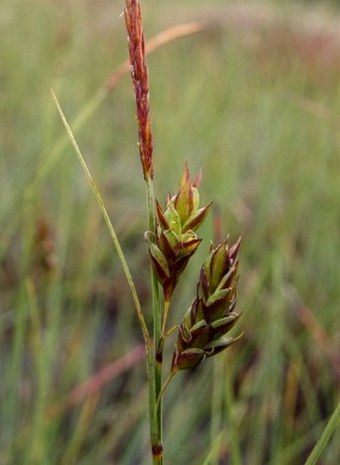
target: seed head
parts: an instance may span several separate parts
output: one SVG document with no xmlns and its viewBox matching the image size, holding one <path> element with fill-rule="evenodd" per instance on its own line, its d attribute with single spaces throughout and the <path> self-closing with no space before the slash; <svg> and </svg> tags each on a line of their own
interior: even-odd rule
<svg viewBox="0 0 340 465">
<path fill-rule="evenodd" d="M 156 202 L 156 229 L 155 233 L 148 231 L 146 234 L 146 238 L 149 244 L 149 250 L 153 269 L 163 289 L 165 299 L 169 300 L 176 286 L 179 277 L 185 268 L 190 258 L 196 251 L 201 241 L 198 237 L 195 232 L 202 223 L 206 217 L 211 204 L 205 207 L 199 208 L 199 195 L 198 188 L 201 177 L 200 173 L 193 181 L 190 177 L 188 166 L 186 164 L 179 185 L 179 191 L 173 196 L 169 195 L 164 210 L 158 202 Z"/>
<path fill-rule="evenodd" d="M 172 360 L 172 372 L 196 366 L 205 358 L 216 354 L 227 348 L 239 338 L 226 337 L 226 335 L 239 319 L 240 315 L 235 312 L 236 300 L 236 287 L 238 279 L 238 270 L 239 262 L 237 257 L 241 241 L 241 237 L 230 249 L 226 241 L 216 247 L 212 246 L 207 259 L 201 268 L 196 297 L 191 306 L 187 311 L 179 328 L 178 337 Z"/>
<path fill-rule="evenodd" d="M 145 52 L 145 45 L 142 20 L 140 5 L 138 0 L 126 0 L 126 7 L 124 11 L 126 27 L 128 35 L 128 40 L 131 74 L 135 92 L 136 107 L 138 126 L 139 149 L 144 178 L 146 180 L 153 178 L 153 145 L 150 118 L 149 92 L 148 75 Z"/>
</svg>

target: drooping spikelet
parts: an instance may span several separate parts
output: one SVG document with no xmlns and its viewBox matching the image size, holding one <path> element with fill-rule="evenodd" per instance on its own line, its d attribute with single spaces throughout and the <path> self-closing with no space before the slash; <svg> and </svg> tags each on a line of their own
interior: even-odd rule
<svg viewBox="0 0 340 465">
<path fill-rule="evenodd" d="M 196 297 L 191 306 L 187 311 L 182 322 L 179 327 L 178 337 L 173 355 L 171 371 L 175 372 L 182 369 L 193 367 L 200 363 L 204 358 L 217 354 L 235 342 L 238 338 L 227 337 L 226 335 L 239 319 L 240 315 L 235 312 L 236 300 L 236 287 L 238 279 L 238 270 L 239 262 L 237 257 L 241 241 L 241 237 L 230 249 L 226 241 L 216 247 L 212 246 L 208 257 L 201 269 Z"/>
</svg>

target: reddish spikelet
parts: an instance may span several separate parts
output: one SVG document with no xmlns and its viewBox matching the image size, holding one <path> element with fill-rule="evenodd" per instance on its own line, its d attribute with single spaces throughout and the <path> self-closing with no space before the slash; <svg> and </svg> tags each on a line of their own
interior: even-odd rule
<svg viewBox="0 0 340 465">
<path fill-rule="evenodd" d="M 150 119 L 148 76 L 145 54 L 145 48 L 141 12 L 140 5 L 138 0 L 126 0 L 126 7 L 124 11 L 126 25 L 128 36 L 131 75 L 135 91 L 136 106 L 138 123 L 139 149 L 144 178 L 146 180 L 153 178 L 153 146 Z"/>
</svg>

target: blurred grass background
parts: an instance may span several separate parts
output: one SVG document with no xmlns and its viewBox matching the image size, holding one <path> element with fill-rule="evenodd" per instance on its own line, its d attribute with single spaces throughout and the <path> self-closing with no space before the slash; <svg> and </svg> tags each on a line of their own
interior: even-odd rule
<svg viewBox="0 0 340 465">
<path fill-rule="evenodd" d="M 155 144 L 155 184 L 159 200 L 175 190 L 186 159 L 193 173 L 203 168 L 202 204 L 214 200 L 222 215 L 224 232 L 233 240 L 243 234 L 238 306 L 245 314 L 237 330 L 246 332 L 242 340 L 217 358 L 175 378 L 165 397 L 165 454 L 167 464 L 256 465 L 302 465 L 339 399 L 339 209 L 340 187 L 339 155 L 340 143 L 340 13 L 336 2 L 294 2 L 176 1 L 142 1 L 147 39 L 170 26 L 194 20 L 208 23 L 204 32 L 169 43 L 149 56 L 152 116 Z M 54 88 L 68 119 L 72 121 L 128 56 L 121 1 L 2 0 L 0 8 L 1 41 L 0 94 L 1 179 L 0 360 L 0 465 L 37 465 L 150 464 L 146 410 L 146 383 L 140 332 L 123 273 L 92 195 L 69 144 L 63 146 L 64 132 L 48 89 Z M 125 252 L 147 313 L 149 304 L 147 250 L 142 236 L 146 226 L 144 186 L 136 146 L 137 136 L 131 83 L 127 75 L 106 97 L 75 136 L 100 188 Z M 205 241 L 186 272 L 170 317 L 173 324 L 179 320 L 193 298 L 199 266 L 208 249 L 213 232 L 212 218 L 201 234 Z M 333 438 L 319 464 L 338 465 L 340 455 L 340 442 Z M 100 370 L 108 366 L 112 370 L 106 378 Z M 73 390 L 90 378 L 92 384 Z"/>
</svg>

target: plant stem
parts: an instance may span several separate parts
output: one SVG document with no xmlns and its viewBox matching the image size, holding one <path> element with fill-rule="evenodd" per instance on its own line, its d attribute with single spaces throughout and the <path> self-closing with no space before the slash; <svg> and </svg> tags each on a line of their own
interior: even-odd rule
<svg viewBox="0 0 340 465">
<path fill-rule="evenodd" d="M 162 324 L 162 328 L 160 336 L 158 343 L 156 347 L 156 363 L 160 364 L 161 365 L 160 369 L 162 369 L 163 357 L 163 349 L 165 340 L 173 331 L 177 329 L 177 326 L 174 327 L 169 330 L 171 331 L 166 332 L 166 319 L 167 321 L 170 305 L 170 300 L 165 300 L 164 303 L 163 313 Z"/>
<path fill-rule="evenodd" d="M 160 293 L 157 279 L 152 269 L 151 270 L 152 311 L 153 317 L 153 352 L 150 356 L 150 362 L 153 366 L 152 379 L 149 378 L 149 406 L 150 422 L 151 444 L 154 465 L 158 464 L 162 465 L 163 461 L 162 432 L 162 404 L 161 400 L 157 403 L 162 387 L 162 360 L 157 359 L 159 343 L 161 339 L 162 319 L 160 301 Z M 149 176 L 146 181 L 147 187 L 147 198 L 148 224 L 149 230 L 155 232 L 155 208 L 154 210 L 155 201 L 153 183 L 151 176 Z"/>
<path fill-rule="evenodd" d="M 216 445 L 216 439 L 220 433 L 222 421 L 223 399 L 223 394 L 224 385 L 223 381 L 226 375 L 224 367 L 224 362 L 223 358 L 217 358 L 213 360 L 213 373 L 212 388 L 211 411 L 211 427 L 210 431 L 211 453 L 211 459 L 209 465 L 218 465 L 219 461 L 219 455 L 220 449 Z M 212 450 L 215 450 L 215 455 L 213 454 Z"/>
<path fill-rule="evenodd" d="M 165 338 L 166 330 L 166 325 L 169 309 L 170 305 L 170 301 L 169 300 L 165 300 L 164 305 L 163 318 L 161 336 L 163 340 Z"/>
<path fill-rule="evenodd" d="M 232 387 L 232 377 L 229 371 L 227 378 L 226 379 L 226 385 L 225 389 L 226 405 L 227 410 L 229 419 L 230 439 L 230 457 L 232 465 L 242 465 L 242 460 L 241 456 L 240 443 L 238 432 L 238 425 L 236 420 L 235 422 L 234 405 L 234 401 Z"/>
<path fill-rule="evenodd" d="M 310 455 L 304 465 L 316 465 L 317 462 L 325 448 L 330 440 L 332 435 L 336 429 L 340 424 L 340 404 L 339 402 L 327 424 L 323 432 L 312 451 Z"/>
<path fill-rule="evenodd" d="M 157 406 L 158 406 L 166 389 L 177 372 L 178 371 L 173 371 L 172 373 L 171 371 L 163 385 L 161 390 L 158 396 L 157 401 Z"/>
</svg>

